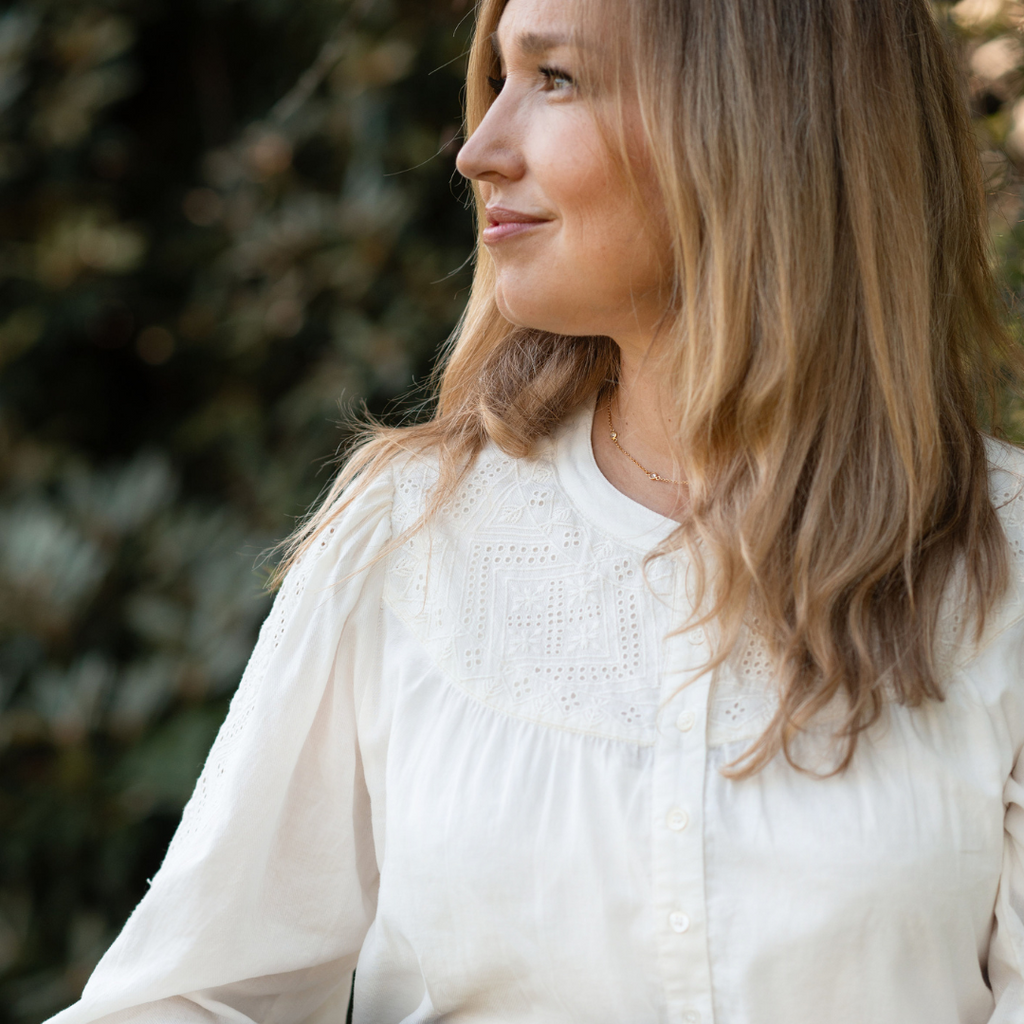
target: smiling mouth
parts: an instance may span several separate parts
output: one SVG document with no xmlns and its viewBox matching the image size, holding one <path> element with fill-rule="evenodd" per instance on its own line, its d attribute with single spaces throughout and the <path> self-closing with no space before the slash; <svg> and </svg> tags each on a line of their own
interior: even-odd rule
<svg viewBox="0 0 1024 1024">
<path fill-rule="evenodd" d="M 483 230 L 482 235 L 484 243 L 490 245 L 532 230 L 550 222 L 548 219 L 537 217 L 521 212 L 498 207 L 486 209 L 487 225 Z"/>
</svg>

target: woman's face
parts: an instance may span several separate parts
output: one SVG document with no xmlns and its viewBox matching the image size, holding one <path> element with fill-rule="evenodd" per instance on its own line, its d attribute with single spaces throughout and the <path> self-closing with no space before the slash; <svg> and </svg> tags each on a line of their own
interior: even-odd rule
<svg viewBox="0 0 1024 1024">
<path fill-rule="evenodd" d="M 577 0 L 508 0 L 494 41 L 500 60 L 500 78 L 492 83 L 497 95 L 485 118 L 460 151 L 457 165 L 462 174 L 477 181 L 488 212 L 483 237 L 497 269 L 496 300 L 501 313 L 514 324 L 570 335 L 608 335 L 620 341 L 649 338 L 663 305 L 665 241 L 654 237 L 604 142 L 597 120 L 602 113 L 603 96 L 582 97 L 574 81 L 580 58 L 569 42 Z M 641 162 L 638 172 L 641 185 L 651 190 Z"/>
</svg>

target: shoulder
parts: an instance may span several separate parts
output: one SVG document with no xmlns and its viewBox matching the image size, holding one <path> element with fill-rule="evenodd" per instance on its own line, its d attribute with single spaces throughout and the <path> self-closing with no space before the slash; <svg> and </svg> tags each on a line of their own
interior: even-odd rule
<svg viewBox="0 0 1024 1024">
<path fill-rule="evenodd" d="M 364 582 L 374 568 L 379 568 L 394 535 L 395 475 L 392 466 L 388 464 L 358 476 L 343 488 L 334 492 L 315 515 L 304 541 L 291 561 L 280 587 L 278 602 L 296 598 L 315 583 L 315 589 L 333 591 L 337 584 L 361 578 Z"/>
<path fill-rule="evenodd" d="M 1024 484 L 1024 448 L 1009 442 L 986 436 L 984 442 L 992 481 L 994 487 L 999 483 L 1004 483 L 1012 479 Z"/>
<path fill-rule="evenodd" d="M 968 648 L 973 658 L 986 651 L 993 655 L 1003 652 L 1013 662 L 1017 661 L 1024 623 L 1024 450 L 1015 445 L 986 436 L 984 440 L 989 472 L 989 493 L 1007 544 L 1009 587 L 987 617 L 984 636 Z M 963 593 L 957 589 L 951 594 L 954 606 L 959 606 Z M 961 620 L 954 607 L 947 611 L 956 622 Z"/>
<path fill-rule="evenodd" d="M 393 495 L 393 521 L 396 536 L 425 523 L 431 534 L 454 532 L 464 535 L 491 518 L 509 503 L 518 508 L 522 502 L 519 492 L 524 473 L 529 477 L 539 461 L 535 458 L 515 458 L 501 451 L 495 443 L 489 442 L 465 465 L 444 466 L 439 451 L 410 452 L 395 460 L 391 467 Z M 454 482 L 446 487 L 448 479 Z"/>
<path fill-rule="evenodd" d="M 1024 450 L 1015 445 L 985 436 L 984 441 L 988 465 L 990 497 L 1007 543 L 1008 571 L 1008 589 L 986 614 L 982 636 L 972 637 L 963 631 L 968 622 L 961 614 L 968 597 L 963 587 L 963 573 L 958 574 L 958 583 L 947 593 L 942 612 L 944 655 L 962 682 L 969 682 L 968 691 L 1001 718 L 1010 722 L 1014 737 L 1024 737 L 1024 690 L 1021 685 L 1021 657 L 1024 652 Z"/>
<path fill-rule="evenodd" d="M 1011 571 L 1015 579 L 1024 582 L 1024 448 L 991 438 L 985 438 L 985 444 L 989 467 L 990 496 L 1009 544 L 1011 553 Z"/>
</svg>

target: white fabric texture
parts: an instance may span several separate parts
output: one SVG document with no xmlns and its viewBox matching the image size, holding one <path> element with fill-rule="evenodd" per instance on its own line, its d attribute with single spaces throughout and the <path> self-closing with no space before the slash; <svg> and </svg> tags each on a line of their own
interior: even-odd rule
<svg viewBox="0 0 1024 1024">
<path fill-rule="evenodd" d="M 699 671 L 709 649 L 703 632 L 672 633 L 690 612 L 683 558 L 644 559 L 674 525 L 613 489 L 591 454 L 592 404 L 581 408 L 532 458 L 515 460 L 486 448 L 456 495 L 429 525 L 392 550 L 388 543 L 418 519 L 435 475 L 428 459 L 410 460 L 369 485 L 286 579 L 164 862 L 147 894 L 75 1003 L 52 1024 L 342 1023 L 356 966 L 355 1024 L 411 1024 L 430 1021 L 621 1024 L 1021 1024 L 1024 1015 L 1024 456 L 1009 447 L 991 444 L 993 493 L 1014 552 L 1014 585 L 979 646 L 948 645 L 948 699 L 916 709 L 893 707 L 864 738 L 847 773 L 821 780 L 796 772 L 780 758 L 750 780 L 730 781 L 719 771 L 756 737 L 772 714 L 771 667 L 755 639 L 713 673 Z"/>
</svg>

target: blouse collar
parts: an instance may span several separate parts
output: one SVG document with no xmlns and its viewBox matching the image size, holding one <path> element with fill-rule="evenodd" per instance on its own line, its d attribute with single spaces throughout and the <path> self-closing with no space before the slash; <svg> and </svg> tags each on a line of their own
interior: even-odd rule
<svg viewBox="0 0 1024 1024">
<path fill-rule="evenodd" d="M 561 484 L 579 513 L 604 533 L 647 552 L 653 549 L 678 527 L 678 523 L 638 503 L 613 486 L 600 470 L 594 457 L 591 436 L 597 398 L 596 394 L 567 416 L 553 437 L 554 463 Z"/>
</svg>

